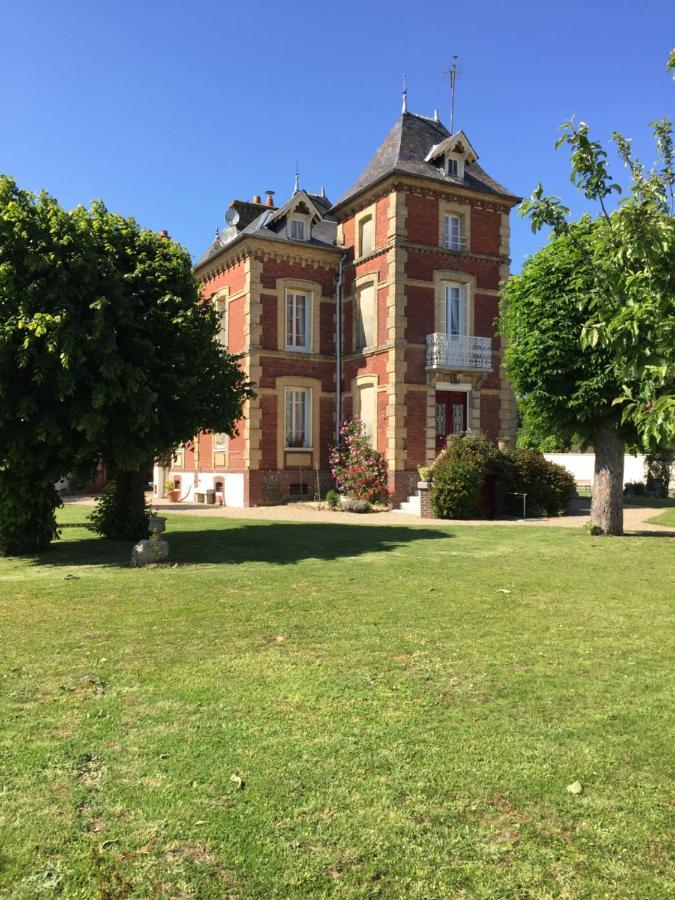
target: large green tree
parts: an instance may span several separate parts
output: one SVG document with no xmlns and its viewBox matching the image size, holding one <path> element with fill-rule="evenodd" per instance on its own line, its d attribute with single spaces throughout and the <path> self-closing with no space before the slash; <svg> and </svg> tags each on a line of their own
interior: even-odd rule
<svg viewBox="0 0 675 900">
<path fill-rule="evenodd" d="M 12 179 L 0 177 L 0 553 L 32 553 L 44 549 L 56 533 L 54 514 L 60 502 L 53 483 L 66 474 L 84 477 L 103 461 L 123 487 L 128 503 L 143 504 L 141 472 L 150 462 L 203 429 L 232 433 L 250 389 L 236 360 L 217 344 L 218 316 L 208 304 L 201 303 L 188 253 L 174 242 L 109 211 L 101 203 L 67 212 L 51 197 L 20 190 Z"/>
<path fill-rule="evenodd" d="M 522 273 L 506 283 L 502 305 L 502 330 L 507 339 L 506 365 L 526 420 L 562 440 L 578 440 L 593 445 L 596 457 L 591 519 L 604 533 L 621 534 L 623 525 L 623 461 L 625 448 L 649 450 L 675 441 L 675 222 L 673 218 L 673 160 L 672 123 L 665 120 L 654 123 L 658 162 L 649 172 L 632 154 L 630 142 L 615 133 L 615 145 L 630 174 L 630 183 L 616 210 L 607 209 L 609 195 L 623 191 L 609 174 L 606 153 L 584 124 L 565 123 L 558 145 L 567 144 L 571 150 L 571 178 L 587 200 L 597 203 L 599 211 L 574 223 L 558 197 L 545 196 L 541 184 L 521 209 L 536 231 L 546 224 L 552 228 L 552 242 L 528 260 Z"/>
</svg>

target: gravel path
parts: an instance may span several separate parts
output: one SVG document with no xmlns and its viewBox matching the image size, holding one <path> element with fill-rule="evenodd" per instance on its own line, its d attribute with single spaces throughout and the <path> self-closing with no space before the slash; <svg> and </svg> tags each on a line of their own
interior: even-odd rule
<svg viewBox="0 0 675 900">
<path fill-rule="evenodd" d="M 559 517 L 529 519 L 462 520 L 423 519 L 417 516 L 394 511 L 387 511 L 365 514 L 332 511 L 313 503 L 292 503 L 280 506 L 255 507 L 242 509 L 184 502 L 176 504 L 165 500 L 152 500 L 152 507 L 173 514 L 186 514 L 212 516 L 234 519 L 256 519 L 272 521 L 307 522 L 332 522 L 337 524 L 415 526 L 483 526 L 487 524 L 505 526 L 522 525 L 538 527 L 554 527 L 581 528 L 589 519 L 590 500 L 582 499 L 575 502 L 569 514 Z M 631 533 L 654 533 L 675 537 L 675 529 L 646 521 L 659 514 L 659 509 L 631 505 L 624 508 L 624 531 Z M 92 506 L 96 498 L 80 496 L 64 497 L 64 502 Z"/>
</svg>

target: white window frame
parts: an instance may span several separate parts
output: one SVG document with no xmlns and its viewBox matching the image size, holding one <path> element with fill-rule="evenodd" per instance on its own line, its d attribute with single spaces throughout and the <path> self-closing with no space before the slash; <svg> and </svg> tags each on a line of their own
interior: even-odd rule
<svg viewBox="0 0 675 900">
<path fill-rule="evenodd" d="M 462 249 L 463 239 L 463 223 L 460 215 L 453 213 L 448 213 L 444 214 L 443 245 L 444 249 L 458 251 Z"/>
<path fill-rule="evenodd" d="M 289 218 L 289 227 L 288 231 L 290 239 L 305 242 L 309 239 L 309 223 L 304 218 L 294 217 Z M 293 234 L 294 228 L 295 227 L 302 230 L 302 237 Z"/>
<path fill-rule="evenodd" d="M 313 300 L 311 292 L 301 290 L 287 289 L 285 294 L 284 313 L 284 320 L 283 324 L 285 337 L 284 346 L 287 351 L 300 352 L 310 352 L 312 348 L 312 310 Z M 300 344 L 295 328 L 297 323 L 296 311 L 298 298 L 304 298 L 305 318 L 305 326 L 304 343 Z M 291 325 L 289 330 L 289 303 L 292 310 Z"/>
<path fill-rule="evenodd" d="M 451 336 L 462 337 L 467 336 L 469 332 L 469 320 L 468 297 L 467 285 L 459 282 L 447 282 L 445 285 L 445 333 Z M 456 330 L 453 330 L 453 316 L 452 312 L 454 299 L 457 298 L 457 317 Z"/>
<path fill-rule="evenodd" d="M 447 177 L 456 180 L 461 180 L 464 176 L 464 158 L 459 154 L 450 152 L 446 154 L 445 161 L 445 173 Z M 456 171 L 451 172 L 451 167 L 454 168 L 456 167 Z"/>
<path fill-rule="evenodd" d="M 370 254 L 375 250 L 375 220 L 373 214 L 368 214 L 360 219 L 358 223 L 359 251 L 359 256 Z M 364 231 L 366 226 L 370 225 L 371 233 L 371 241 L 369 247 L 364 247 Z"/>
<path fill-rule="evenodd" d="M 355 318 L 355 351 L 359 352 L 378 345 L 378 331 L 379 327 L 378 316 L 378 305 L 377 284 L 373 281 L 367 281 L 356 286 L 355 308 L 357 314 Z M 362 293 L 369 288 L 372 289 L 373 317 L 373 343 L 367 344 L 365 330 L 363 326 L 362 303 Z M 360 340 L 363 333 L 363 342 Z"/>
<path fill-rule="evenodd" d="M 284 450 L 305 450 L 312 449 L 312 389 L 305 387 L 285 387 L 284 392 Z M 297 414 L 300 407 L 300 395 L 304 396 L 304 442 L 300 445 L 294 442 L 289 443 L 289 432 L 292 436 L 298 428 Z M 289 423 L 289 411 L 291 420 Z"/>
<path fill-rule="evenodd" d="M 214 433 L 213 442 L 213 448 L 214 452 L 223 452 L 227 450 L 227 445 L 228 435 L 225 433 Z"/>
</svg>

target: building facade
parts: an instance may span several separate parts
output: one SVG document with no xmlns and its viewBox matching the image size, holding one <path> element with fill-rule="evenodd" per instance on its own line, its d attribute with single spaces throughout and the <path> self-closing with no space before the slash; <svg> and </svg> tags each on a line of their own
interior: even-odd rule
<svg viewBox="0 0 675 900">
<path fill-rule="evenodd" d="M 495 333 L 500 283 L 509 273 L 509 211 L 520 199 L 489 177 L 477 162 L 477 155 L 463 131 L 451 135 L 438 119 L 403 113 L 356 182 L 336 204 L 297 188 L 287 202 L 276 207 L 272 191 L 250 202 L 234 201 L 226 213 L 227 226 L 195 266 L 204 297 L 221 313 L 221 339 L 231 352 L 241 354 L 241 366 L 255 386 L 256 396 L 247 402 L 236 436 L 202 434 L 178 450 L 168 474 L 187 498 L 197 490 L 216 489 L 229 506 L 247 506 L 278 502 L 290 496 L 312 495 L 329 482 L 328 457 L 339 419 L 360 416 L 374 445 L 386 458 L 392 499 L 398 503 L 415 490 L 418 466 L 430 463 L 452 433 L 482 432 L 491 439 L 514 439 L 516 423 L 514 400 L 503 370 L 501 341 Z"/>
</svg>

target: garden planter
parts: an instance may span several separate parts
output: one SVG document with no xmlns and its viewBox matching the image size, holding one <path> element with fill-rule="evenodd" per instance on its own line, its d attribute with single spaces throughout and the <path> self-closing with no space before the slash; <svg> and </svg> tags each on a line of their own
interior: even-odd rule
<svg viewBox="0 0 675 900">
<path fill-rule="evenodd" d="M 179 489 L 172 489 L 174 490 L 167 491 L 166 494 L 170 502 L 179 502 L 181 493 Z"/>
</svg>

